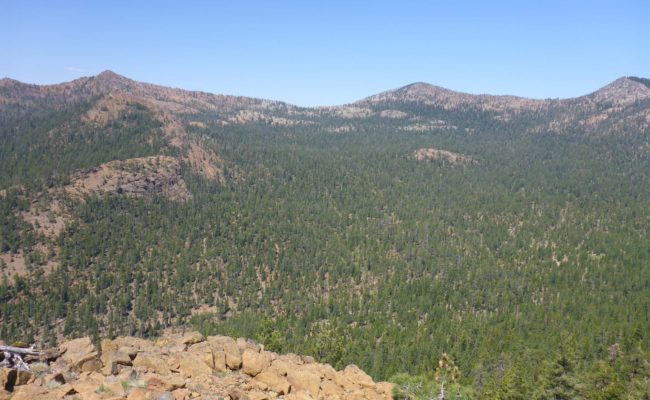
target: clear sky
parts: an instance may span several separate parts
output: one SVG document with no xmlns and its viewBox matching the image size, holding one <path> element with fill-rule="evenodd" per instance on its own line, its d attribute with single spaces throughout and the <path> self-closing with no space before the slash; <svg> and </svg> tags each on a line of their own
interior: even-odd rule
<svg viewBox="0 0 650 400">
<path fill-rule="evenodd" d="M 0 75 L 32 83 L 55 83 L 95 74 L 108 69 L 136 80 L 188 89 L 275 99 L 301 105 L 327 105 L 347 103 L 389 89 L 420 81 L 470 93 L 510 94 L 538 98 L 572 97 L 588 93 L 626 74 L 650 78 L 650 0 L 585 1 L 579 0 L 449 1 L 307 1 L 238 0 L 220 1 L 131 1 L 0 0 Z"/>
</svg>

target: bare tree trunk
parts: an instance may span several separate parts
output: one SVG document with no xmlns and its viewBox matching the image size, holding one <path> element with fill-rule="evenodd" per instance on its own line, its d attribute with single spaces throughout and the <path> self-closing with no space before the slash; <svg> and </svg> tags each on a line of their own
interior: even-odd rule
<svg viewBox="0 0 650 400">
<path fill-rule="evenodd" d="M 2 345 L 4 346 L 0 346 L 0 354 L 2 354 L 3 358 L 0 362 L 0 367 L 10 368 L 19 370 L 24 371 L 30 371 L 29 365 L 23 360 L 23 356 L 35 356 L 39 357 L 43 355 L 43 353 L 35 350 L 32 348 L 25 348 L 10 346 L 6 346 Z"/>
</svg>

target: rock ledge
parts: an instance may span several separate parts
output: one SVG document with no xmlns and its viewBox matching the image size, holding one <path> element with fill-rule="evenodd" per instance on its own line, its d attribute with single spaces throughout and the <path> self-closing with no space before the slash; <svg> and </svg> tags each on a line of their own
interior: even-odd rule
<svg viewBox="0 0 650 400">
<path fill-rule="evenodd" d="M 392 385 L 386 382 L 375 383 L 371 377 L 353 364 L 338 372 L 329 365 L 314 362 L 313 358 L 293 354 L 281 355 L 264 350 L 264 346 L 242 338 L 236 340 L 225 336 L 204 336 L 196 331 L 185 334 L 166 336 L 154 342 L 134 337 L 121 337 L 114 340 L 102 340 L 100 349 L 96 349 L 88 337 L 76 339 L 63 343 L 58 349 L 47 351 L 47 358 L 31 362 L 31 374 L 7 369 L 0 369 L 0 400 L 22 400 L 35 399 L 58 400 L 88 399 L 171 400 L 202 399 L 263 400 L 283 399 L 290 400 L 329 399 L 391 399 Z"/>
</svg>

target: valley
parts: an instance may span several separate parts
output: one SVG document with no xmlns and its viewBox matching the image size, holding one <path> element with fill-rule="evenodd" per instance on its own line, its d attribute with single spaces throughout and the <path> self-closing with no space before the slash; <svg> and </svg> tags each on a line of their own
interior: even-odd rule
<svg viewBox="0 0 650 400">
<path fill-rule="evenodd" d="M 275 101 L 188 91 L 141 83 L 108 71 L 59 85 L 39 86 L 0 79 L 0 339 L 53 346 L 67 338 L 90 336 L 95 343 L 120 336 L 157 337 L 173 329 L 195 329 L 203 334 L 254 338 L 271 351 L 309 355 L 338 369 L 355 363 L 376 380 L 432 381 L 442 353 L 450 354 L 460 370 L 459 389 L 466 398 L 545 398 L 558 387 L 593 399 L 609 391 L 633 398 L 650 397 L 650 238 L 650 84 L 643 78 L 621 78 L 590 94 L 578 98 L 537 100 L 506 96 L 470 95 L 418 82 L 346 105 L 308 108 Z"/>
</svg>

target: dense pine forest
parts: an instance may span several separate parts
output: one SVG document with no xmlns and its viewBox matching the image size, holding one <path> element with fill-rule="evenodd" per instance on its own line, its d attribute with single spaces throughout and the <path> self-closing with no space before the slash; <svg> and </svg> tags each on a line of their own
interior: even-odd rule
<svg viewBox="0 0 650 400">
<path fill-rule="evenodd" d="M 40 97 L 33 86 L 4 81 L 0 86 L 0 259 L 0 339 L 50 345 L 63 337 L 157 336 L 170 327 L 255 338 L 274 351 L 310 354 L 339 368 L 353 362 L 376 378 L 398 382 L 397 398 L 423 398 L 437 391 L 440 356 L 451 357 L 459 373 L 448 379 L 457 398 L 524 399 L 650 399 L 650 98 L 647 80 L 630 78 L 591 97 L 515 106 L 520 99 L 475 99 L 436 91 L 415 99 L 422 87 L 405 88 L 340 108 L 305 109 L 284 104 L 185 92 L 182 102 L 159 87 L 124 84 L 125 78 L 105 75 L 65 87 L 68 98 L 52 86 Z M 113 160 L 142 159 L 156 155 L 179 157 L 179 177 L 192 196 L 182 200 L 153 193 L 128 195 L 128 189 L 77 193 L 68 189 L 82 176 Z M 197 167 L 191 152 L 197 145 L 212 156 L 213 178 Z M 106 93 L 119 90 L 145 99 L 102 104 Z M 460 157 L 414 157 L 419 149 L 442 149 Z M 9 273 L 11 261 L 21 258 L 25 271 Z M 96 109 L 109 115 L 98 122 L 88 117 Z M 629 96 L 630 87 L 636 90 L 633 101 L 620 100 L 619 91 Z M 181 144 L 172 146 L 174 129 L 183 133 Z M 42 229 L 46 224 L 60 225 L 54 234 Z M 165 108 L 173 100 L 187 107 Z M 46 216 L 34 223 L 33 214 Z"/>
</svg>

